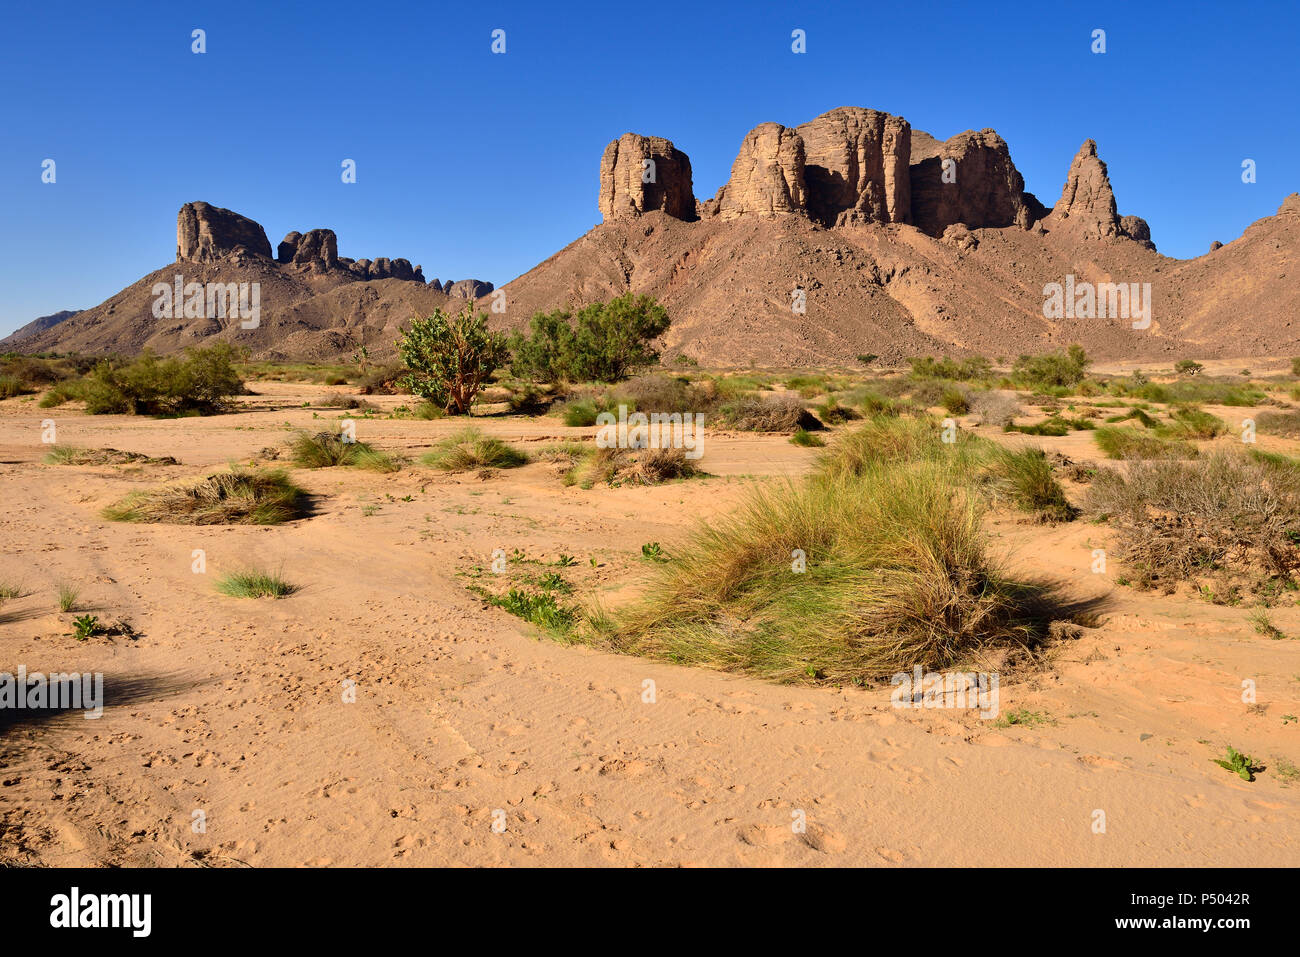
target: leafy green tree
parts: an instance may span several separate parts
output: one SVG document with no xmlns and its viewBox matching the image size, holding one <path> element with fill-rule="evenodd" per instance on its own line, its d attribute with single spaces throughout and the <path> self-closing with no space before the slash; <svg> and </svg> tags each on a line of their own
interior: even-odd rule
<svg viewBox="0 0 1300 957">
<path fill-rule="evenodd" d="M 465 414 L 494 371 L 506 361 L 508 354 L 505 336 L 487 329 L 488 313 L 476 311 L 472 303 L 467 303 L 459 315 L 449 316 L 439 309 L 426 319 L 415 319 L 396 344 L 402 361 L 409 371 L 401 380 L 403 385 L 449 414 Z"/>
<path fill-rule="evenodd" d="M 515 377 L 532 379 L 542 382 L 555 382 L 572 376 L 569 365 L 573 350 L 572 314 L 567 311 L 556 311 L 551 313 L 537 313 L 531 319 L 529 336 L 518 330 L 511 335 L 508 345 L 512 355 L 511 369 Z"/>
<path fill-rule="evenodd" d="M 511 337 L 512 371 L 516 376 L 550 383 L 561 380 L 614 382 L 625 378 L 638 369 L 655 363 L 660 356 L 651 343 L 666 331 L 670 323 L 667 313 L 652 297 L 628 293 L 605 304 L 596 303 L 586 306 L 575 315 L 567 311 L 537 314 L 532 317 L 528 336 L 518 331 Z"/>
</svg>

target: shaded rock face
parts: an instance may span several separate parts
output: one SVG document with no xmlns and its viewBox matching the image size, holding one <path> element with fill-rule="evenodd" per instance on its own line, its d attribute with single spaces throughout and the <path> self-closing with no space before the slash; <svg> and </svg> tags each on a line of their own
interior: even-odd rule
<svg viewBox="0 0 1300 957">
<path fill-rule="evenodd" d="M 276 259 L 278 263 L 283 264 L 292 262 L 296 253 L 302 234 L 296 231 L 290 231 L 278 245 Z"/>
<path fill-rule="evenodd" d="M 1106 164 L 1098 158 L 1096 142 L 1090 139 L 1085 141 L 1071 163 L 1060 199 L 1047 218 L 1048 229 L 1066 227 L 1090 238 L 1108 238 L 1120 235 L 1120 225 L 1115 198 L 1110 184 Z"/>
<path fill-rule="evenodd" d="M 208 262 L 219 261 L 242 252 L 272 259 L 271 248 L 263 227 L 254 221 L 230 210 L 212 206 L 205 202 L 192 202 L 180 207 L 177 223 L 177 261 Z"/>
<path fill-rule="evenodd" d="M 666 139 L 627 133 L 607 146 L 601 161 L 598 205 L 605 222 L 635 218 L 644 213 L 657 210 L 682 220 L 694 220 L 696 208 L 689 157 Z"/>
<path fill-rule="evenodd" d="M 333 230 L 325 229 L 311 229 L 298 239 L 292 258 L 294 264 L 317 267 L 325 270 L 332 269 L 338 265 L 337 238 Z M 283 255 L 285 243 L 281 242 L 280 251 Z"/>
<path fill-rule="evenodd" d="M 390 259 L 385 257 L 381 257 L 373 260 L 358 260 L 353 270 L 363 274 L 362 278 L 373 280 L 393 278 L 403 280 L 424 282 L 422 267 L 412 267 L 411 263 L 405 258 Z"/>
<path fill-rule="evenodd" d="M 936 155 L 928 156 L 910 168 L 912 208 L 912 223 L 928 235 L 941 236 L 949 226 L 960 223 L 970 228 L 1018 226 L 1027 229 L 1046 212 L 1034 196 L 1025 192 L 1023 178 L 1012 162 L 1006 142 L 992 129 L 960 133 L 938 146 Z M 945 179 L 944 160 L 952 160 Z"/>
<path fill-rule="evenodd" d="M 1149 224 L 1140 217 L 1128 215 L 1119 218 L 1119 234 L 1135 241 L 1147 248 L 1154 251 L 1156 247 L 1152 241 Z"/>
<path fill-rule="evenodd" d="M 448 281 L 443 290 L 445 294 L 453 298 L 472 299 L 480 298 L 489 294 L 494 290 L 493 283 L 472 279 L 467 279 L 454 282 Z"/>
<path fill-rule="evenodd" d="M 854 107 L 843 107 L 828 112 L 796 128 L 804 143 L 808 207 L 810 217 L 826 226 L 866 222 L 910 222 L 911 188 L 909 169 L 911 146 L 911 127 L 905 119 L 877 111 Z"/>
<path fill-rule="evenodd" d="M 707 212 L 731 220 L 747 213 L 766 218 L 805 212 L 807 199 L 805 181 L 805 152 L 803 140 L 797 132 L 776 123 L 764 123 L 750 131 L 743 140 L 728 181 L 719 191 Z"/>
</svg>

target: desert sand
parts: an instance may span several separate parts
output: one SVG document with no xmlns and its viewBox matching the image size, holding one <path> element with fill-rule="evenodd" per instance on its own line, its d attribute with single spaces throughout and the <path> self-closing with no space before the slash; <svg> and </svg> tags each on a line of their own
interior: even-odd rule
<svg viewBox="0 0 1300 957">
<path fill-rule="evenodd" d="M 390 475 L 342 469 L 294 470 L 313 497 L 312 517 L 276 527 L 135 525 L 106 522 L 98 510 L 126 493 L 256 460 L 298 429 L 333 428 L 339 411 L 301 407 L 329 391 L 320 386 L 259 382 L 234 415 L 159 420 L 41 409 L 21 398 L 0 402 L 0 577 L 22 582 L 27 594 L 0 606 L 0 669 L 103 672 L 108 702 L 102 717 L 16 715 L 0 731 L 0 862 L 56 866 L 497 865 L 1156 865 L 1292 866 L 1300 862 L 1300 781 L 1278 769 L 1299 759 L 1293 715 L 1300 714 L 1300 642 L 1256 635 L 1244 609 L 1118 587 L 1119 564 L 1093 575 L 1091 549 L 1106 546 L 1111 532 L 1085 521 L 1053 526 L 998 512 L 989 533 L 1014 566 L 1059 578 L 1073 596 L 1105 599 L 1099 625 L 1054 646 L 1044 667 L 1002 682 L 999 711 L 1043 716 L 1031 724 L 1000 724 L 967 712 L 891 708 L 889 688 L 787 686 L 561 644 L 469 592 L 464 575 L 499 548 L 548 562 L 571 554 L 574 583 L 616 598 L 637 579 L 643 542 L 673 543 L 698 521 L 727 511 L 749 483 L 807 471 L 815 454 L 778 435 L 707 433 L 704 479 L 643 488 L 565 487 L 544 461 L 482 479 L 414 466 Z M 176 456 L 178 465 L 62 466 L 42 464 L 41 419 L 55 419 L 59 443 Z M 459 423 L 357 418 L 358 437 L 383 449 L 418 453 Z M 281 600 L 240 600 L 216 593 L 214 578 L 249 562 L 278 569 L 301 590 Z M 60 582 L 80 586 L 79 611 L 130 624 L 137 634 L 75 641 L 54 597 Z M 593 433 L 547 419 L 489 417 L 483 430 L 523 446 Z M 1211 763 L 1231 743 L 1268 767 L 1249 784 Z M 1098 458 L 1086 433 L 1034 440 L 1075 458 Z M 1300 608 L 1273 612 L 1281 631 L 1300 635 Z M 1211 408 L 1233 427 L 1251 410 Z M 1242 703 L 1242 680 L 1256 682 L 1258 704 Z M 205 551 L 206 573 L 192 571 L 194 549 Z M 410 397 L 374 397 L 387 410 Z"/>
</svg>

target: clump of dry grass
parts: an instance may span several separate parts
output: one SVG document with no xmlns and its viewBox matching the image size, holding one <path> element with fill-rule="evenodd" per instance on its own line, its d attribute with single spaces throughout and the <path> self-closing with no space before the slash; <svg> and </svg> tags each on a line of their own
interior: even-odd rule
<svg viewBox="0 0 1300 957">
<path fill-rule="evenodd" d="M 970 410 L 980 424 L 1002 427 L 1012 423 L 1023 411 L 1015 395 L 993 390 L 971 391 L 967 397 Z"/>
<path fill-rule="evenodd" d="M 921 666 L 941 669 L 990 650 L 1021 652 L 1036 645 L 1045 634 L 1042 610 L 1049 593 L 1035 584 L 1012 580 L 987 552 L 978 497 L 967 490 L 968 474 L 950 462 L 923 458 L 910 461 L 878 461 L 857 471 L 842 470 L 774 487 L 756 486 L 737 514 L 700 526 L 687 541 L 671 550 L 672 560 L 654 565 L 644 599 L 612 615 L 592 614 L 593 639 L 617 650 L 694 665 L 752 673 L 780 681 L 865 681 Z M 793 561 L 801 553 L 807 564 L 801 571 Z"/>
<path fill-rule="evenodd" d="M 1158 460 L 1132 463 L 1126 474 L 1108 469 L 1096 474 L 1085 503 L 1088 509 L 1108 519 L 1118 533 L 1122 558 L 1134 565 L 1138 585 L 1173 587 L 1195 575 L 1225 570 L 1255 576 L 1261 569 L 1269 575 L 1291 580 L 1300 564 L 1300 470 L 1264 458 L 1254 459 L 1238 453 L 1219 451 L 1193 462 Z"/>
<path fill-rule="evenodd" d="M 1197 448 L 1188 441 L 1168 438 L 1132 427 L 1107 426 L 1098 428 L 1093 433 L 1097 446 L 1111 459 L 1142 460 L 1192 458 L 1198 454 Z"/>
<path fill-rule="evenodd" d="M 140 464 L 163 465 L 173 465 L 180 464 L 172 456 L 152 457 L 139 453 L 123 451 L 111 448 L 90 449 L 73 446 L 55 446 L 44 458 L 45 464 L 77 465 Z"/>
<path fill-rule="evenodd" d="M 693 461 L 687 458 L 684 450 L 679 448 L 652 448 L 633 450 L 614 448 L 596 448 L 580 472 L 579 480 L 586 488 L 598 481 L 614 485 L 628 484 L 653 485 L 676 479 L 686 479 L 700 474 Z"/>
<path fill-rule="evenodd" d="M 305 515 L 306 497 L 302 489 L 292 483 L 284 471 L 250 472 L 233 471 L 209 476 L 196 484 L 171 486 L 150 491 L 135 493 L 104 509 L 105 518 L 116 521 L 201 525 L 218 524 L 246 524 L 273 525 Z"/>
<path fill-rule="evenodd" d="M 313 434 L 301 433 L 291 443 L 291 453 L 294 464 L 302 468 L 352 467 L 381 472 L 393 472 L 401 469 L 401 461 L 390 454 L 376 449 L 366 443 L 344 441 L 342 435 L 326 432 Z"/>
<path fill-rule="evenodd" d="M 743 395 L 721 406 L 719 414 L 722 424 L 727 428 L 746 431 L 792 433 L 799 428 L 816 430 L 822 425 L 805 407 L 802 400 L 796 395 L 771 395 L 767 396 Z"/>
</svg>

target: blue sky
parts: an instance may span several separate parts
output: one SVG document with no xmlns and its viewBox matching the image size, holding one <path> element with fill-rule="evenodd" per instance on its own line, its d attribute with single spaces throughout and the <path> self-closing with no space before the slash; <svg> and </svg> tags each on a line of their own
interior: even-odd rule
<svg viewBox="0 0 1300 957">
<path fill-rule="evenodd" d="M 942 139 L 966 129 L 996 128 L 1030 188 L 1049 207 L 1057 199 L 1070 159 L 1085 138 L 1096 138 L 1123 213 L 1145 216 L 1160 250 L 1179 257 L 1199 255 L 1216 239 L 1227 242 L 1299 188 L 1300 3 L 1091 2 L 823 4 L 811 3 L 495 3 L 38 3 L 8 5 L 0 38 L 0 72 L 6 93 L 0 124 L 0 336 L 43 313 L 91 306 L 175 257 L 175 214 L 184 201 L 203 200 L 241 212 L 264 225 L 273 247 L 290 229 L 334 228 L 344 257 L 407 257 L 431 278 L 509 281 L 595 225 L 599 158 L 606 143 L 626 131 L 667 137 L 692 158 L 696 196 L 710 197 L 725 180 L 744 132 L 764 120 L 796 125 L 839 105 L 858 105 L 892 112 Z M 1258 183 L 1240 182 L 1245 157 L 1258 162 Z M 494 28 L 506 30 L 506 55 L 489 52 Z M 343 159 L 357 162 L 357 184 L 340 182 Z M 1107 53 L 1090 52 L 1092 30 L 1106 30 Z M 792 54 L 790 34 L 806 30 L 807 54 Z M 206 30 L 207 53 L 190 52 L 194 28 Z M 45 158 L 57 161 L 57 183 L 40 182 Z"/>
</svg>

